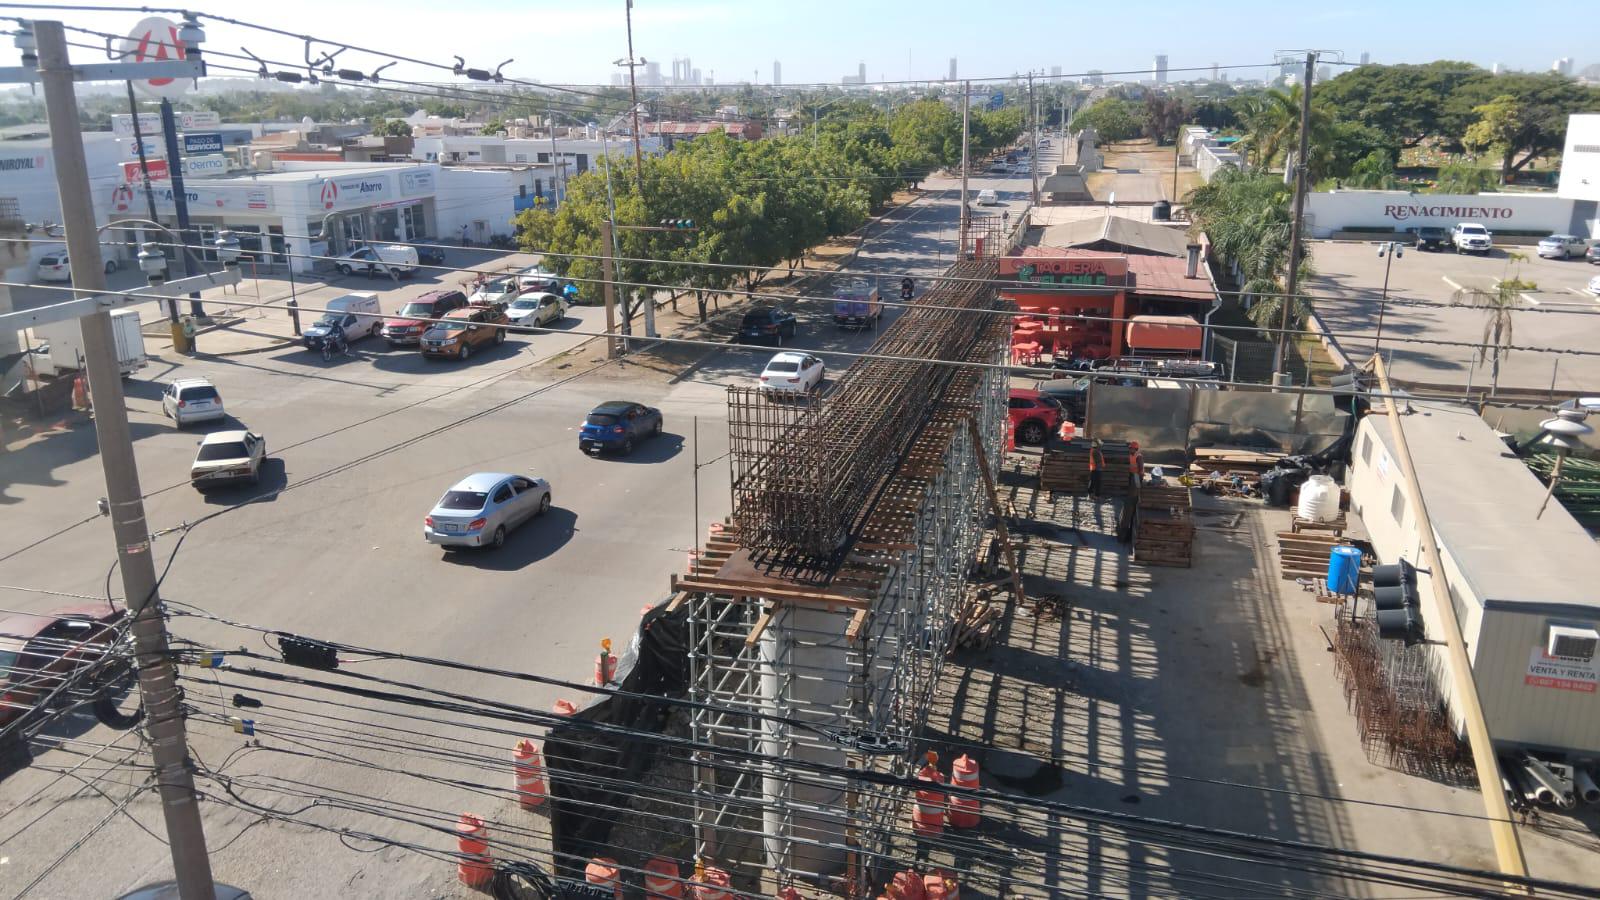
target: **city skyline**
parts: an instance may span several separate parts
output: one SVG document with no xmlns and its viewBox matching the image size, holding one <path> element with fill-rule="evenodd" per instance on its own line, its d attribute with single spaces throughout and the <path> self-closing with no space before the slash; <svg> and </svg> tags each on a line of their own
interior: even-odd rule
<svg viewBox="0 0 1600 900">
<path fill-rule="evenodd" d="M 1437 15 L 1443 4 L 1385 5 L 1359 0 L 1284 22 L 1266 2 L 1247 2 L 1228 17 L 1185 16 L 1182 43 L 1129 32 L 1119 10 L 1042 5 L 1030 12 L 1031 32 L 1084 31 L 1125 36 L 1064 49 L 1046 39 L 1016 43 L 971 41 L 969 31 L 947 27 L 961 8 L 946 0 L 923 3 L 891 2 L 869 6 L 820 0 L 804 18 L 787 16 L 783 7 L 715 0 L 638 0 L 633 8 L 634 54 L 664 70 L 674 58 L 700 59 L 705 72 L 741 73 L 722 82 L 761 81 L 775 59 L 768 41 L 749 40 L 751 35 L 783 35 L 783 80 L 790 85 L 835 84 L 865 61 L 868 81 L 948 79 L 951 58 L 958 56 L 963 78 L 1003 78 L 1018 72 L 1062 70 L 1062 78 L 1099 70 L 1110 80 L 1142 81 L 1152 77 L 1152 56 L 1167 55 L 1169 82 L 1208 77 L 1215 60 L 1232 81 L 1271 78 L 1275 51 L 1304 46 L 1336 50 L 1352 65 L 1364 55 L 1383 63 L 1465 60 L 1488 69 L 1497 62 L 1510 69 L 1550 71 L 1552 59 L 1569 59 L 1572 72 L 1593 63 L 1570 33 L 1508 28 L 1488 33 Z M 302 0 L 278 0 L 271 14 L 246 17 L 266 24 L 296 21 L 310 34 L 447 64 L 461 54 L 470 66 L 491 68 L 509 58 L 505 71 L 519 79 L 569 84 L 611 84 L 616 70 L 611 61 L 628 56 L 622 3 L 571 8 L 544 1 L 459 0 L 443 18 L 420 0 L 393 0 L 377 19 L 358 4 L 330 5 Z M 208 42 L 221 51 L 246 46 L 266 58 L 293 59 L 304 55 L 300 42 L 225 23 L 207 21 Z M 140 13 L 61 11 L 65 22 L 117 33 L 132 27 Z M 372 70 L 385 60 L 352 52 L 340 57 Z M 861 19 L 863 27 L 840 30 L 834 24 L 846 13 Z M 543 35 L 537 54 L 528 52 L 527 34 Z M 1190 7 L 1170 2 L 1160 4 L 1181 17 Z M 428 19 L 429 27 L 418 30 L 411 12 Z"/>
</svg>

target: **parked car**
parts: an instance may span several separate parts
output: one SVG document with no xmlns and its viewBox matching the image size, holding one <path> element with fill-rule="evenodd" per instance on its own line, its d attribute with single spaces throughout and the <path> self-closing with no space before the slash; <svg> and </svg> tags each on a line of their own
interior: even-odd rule
<svg viewBox="0 0 1600 900">
<path fill-rule="evenodd" d="M 768 392 L 804 394 L 814 390 L 819 386 L 825 376 L 825 366 L 821 360 L 811 354 L 792 352 L 783 352 L 775 355 L 765 366 L 759 377 L 762 388 Z"/>
<path fill-rule="evenodd" d="M 567 314 L 567 304 L 561 297 L 553 293 L 540 292 L 524 294 L 512 302 L 506 310 L 506 315 L 512 324 L 522 324 L 545 326 L 561 321 Z"/>
<path fill-rule="evenodd" d="M 737 338 L 740 343 L 770 343 L 780 344 L 784 338 L 792 339 L 796 335 L 797 319 L 793 314 L 777 307 L 762 306 L 747 311 L 742 319 Z"/>
<path fill-rule="evenodd" d="M 423 333 L 420 345 L 421 353 L 427 357 L 438 356 L 467 360 L 475 349 L 500 344 L 506 339 L 505 325 L 510 323 L 499 305 L 473 303 L 447 313 L 442 322 L 435 324 Z"/>
<path fill-rule="evenodd" d="M 608 401 L 592 409 L 579 429 L 579 446 L 581 451 L 595 453 L 614 448 L 626 454 L 631 453 L 638 439 L 659 435 L 664 427 L 661 410 L 630 401 Z"/>
<path fill-rule="evenodd" d="M 1587 284 L 1586 288 L 1589 293 L 1600 296 L 1600 276 L 1592 277 Z"/>
<path fill-rule="evenodd" d="M 1452 245 L 1450 235 L 1444 228 L 1435 226 L 1424 226 L 1417 229 L 1415 239 L 1415 249 L 1425 251 L 1441 251 Z"/>
<path fill-rule="evenodd" d="M 425 519 L 424 536 L 427 541 L 448 549 L 460 547 L 502 547 L 508 533 L 524 522 L 547 511 L 551 503 L 551 487 L 545 479 L 505 473 L 476 473 L 463 479 L 446 491 Z"/>
<path fill-rule="evenodd" d="M 1052 397 L 1037 390 L 1013 388 L 1010 392 L 1008 402 L 1009 419 L 1014 426 L 1017 443 L 1041 445 L 1059 428 L 1062 412 L 1060 404 Z"/>
<path fill-rule="evenodd" d="M 431 266 L 446 266 L 446 255 L 444 249 L 432 245 L 415 247 L 420 263 Z"/>
<path fill-rule="evenodd" d="M 71 279 L 70 261 L 66 253 L 54 253 L 41 257 L 36 269 L 36 280 L 40 281 L 69 283 Z M 117 270 L 118 264 L 115 259 L 107 258 L 103 263 L 105 274 L 111 274 Z"/>
<path fill-rule="evenodd" d="M 469 297 L 469 303 L 476 304 L 496 305 L 502 308 L 508 305 L 524 292 L 519 276 L 509 275 L 491 279 L 479 285 Z"/>
<path fill-rule="evenodd" d="M 191 485 L 202 491 L 209 487 L 239 481 L 258 482 L 262 465 L 266 457 L 265 441 L 260 435 L 244 430 L 229 430 L 210 433 L 203 438 L 190 472 Z"/>
<path fill-rule="evenodd" d="M 181 428 L 193 422 L 221 419 L 226 417 L 223 401 L 215 386 L 205 377 L 176 379 L 168 385 L 162 395 L 162 410 L 164 415 L 173 420 L 176 427 Z"/>
<path fill-rule="evenodd" d="M 995 190 L 991 189 L 983 189 L 978 192 L 976 203 L 978 206 L 999 205 L 1000 201 Z"/>
<path fill-rule="evenodd" d="M 125 610 L 104 602 L 63 607 L 42 615 L 15 613 L 0 616 L 0 698 L 0 728 L 8 726 L 75 676 L 83 680 L 61 691 L 47 706 L 52 710 L 69 708 L 85 702 L 93 702 L 99 718 L 108 682 L 130 671 L 126 668 L 107 667 L 103 676 L 76 675 L 83 669 L 101 664 L 117 638 L 116 626 L 125 618 Z"/>
<path fill-rule="evenodd" d="M 420 343 L 422 333 L 432 325 L 421 320 L 443 318 L 446 314 L 467 304 L 467 297 L 460 290 L 441 290 L 423 294 L 406 303 L 396 316 L 386 319 L 381 333 L 390 346 L 413 346 Z"/>
<path fill-rule="evenodd" d="M 335 328 L 342 330 L 345 341 L 350 343 L 367 336 L 380 333 L 383 323 L 377 294 L 369 291 L 348 293 L 325 302 L 326 312 L 315 322 L 302 332 L 302 342 L 308 349 L 318 349 Z"/>
<path fill-rule="evenodd" d="M 1076 378 L 1063 378 L 1040 382 L 1037 389 L 1042 396 L 1055 400 L 1060 407 L 1064 416 L 1070 420 L 1081 423 L 1085 415 L 1089 386 L 1095 379 L 1089 376 L 1083 376 Z"/>
<path fill-rule="evenodd" d="M 1590 248 L 1587 240 L 1579 236 L 1570 234 L 1553 234 L 1537 242 L 1537 255 L 1543 258 L 1552 258 L 1569 259 L 1575 257 L 1584 257 Z"/>
<path fill-rule="evenodd" d="M 1488 254 L 1492 248 L 1492 234 L 1484 225 L 1477 223 L 1458 223 L 1452 230 L 1452 243 L 1457 253 L 1461 252 Z"/>
<path fill-rule="evenodd" d="M 517 274 L 520 289 L 524 292 L 540 292 L 556 294 L 561 294 L 562 284 L 559 277 L 538 265 L 534 265 L 520 270 Z"/>
<path fill-rule="evenodd" d="M 359 272 L 370 277 L 376 274 L 388 275 L 392 272 L 402 277 L 414 275 L 420 262 L 420 255 L 414 247 L 398 244 L 361 247 L 339 258 L 335 264 L 337 271 L 346 276 Z"/>
<path fill-rule="evenodd" d="M 1587 261 L 1591 264 L 1600 264 L 1600 242 L 1590 246 L 1586 254 Z"/>
</svg>

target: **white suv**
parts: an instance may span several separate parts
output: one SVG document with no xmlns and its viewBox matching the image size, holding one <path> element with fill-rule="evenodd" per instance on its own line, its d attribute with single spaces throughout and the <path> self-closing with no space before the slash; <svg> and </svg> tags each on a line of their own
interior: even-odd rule
<svg viewBox="0 0 1600 900">
<path fill-rule="evenodd" d="M 1458 223 L 1452 230 L 1452 242 L 1458 254 L 1463 252 L 1487 254 L 1492 250 L 1492 239 L 1491 232 L 1483 225 L 1479 223 Z"/>
<path fill-rule="evenodd" d="M 226 415 L 222 399 L 215 386 L 206 378 L 187 378 L 176 380 L 169 385 L 163 395 L 162 404 L 163 413 L 174 420 L 175 425 L 180 428 L 192 422 L 221 419 Z"/>
</svg>

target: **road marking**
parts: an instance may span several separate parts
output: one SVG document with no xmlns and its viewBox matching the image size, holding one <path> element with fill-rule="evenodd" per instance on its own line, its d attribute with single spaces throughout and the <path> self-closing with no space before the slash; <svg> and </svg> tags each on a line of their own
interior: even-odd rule
<svg viewBox="0 0 1600 900">
<path fill-rule="evenodd" d="M 1459 291 L 1467 290 L 1466 288 L 1448 276 L 1441 276 L 1443 281 L 1453 289 Z"/>
</svg>

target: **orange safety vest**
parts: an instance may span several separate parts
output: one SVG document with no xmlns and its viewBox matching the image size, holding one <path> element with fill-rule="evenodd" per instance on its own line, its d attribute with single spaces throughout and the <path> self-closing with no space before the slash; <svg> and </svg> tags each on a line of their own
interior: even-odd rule
<svg viewBox="0 0 1600 900">
<path fill-rule="evenodd" d="M 1100 449 L 1092 447 L 1090 451 L 1088 466 L 1090 472 L 1097 471 L 1103 466 L 1103 457 Z"/>
<path fill-rule="evenodd" d="M 1130 472 L 1134 475 L 1142 477 L 1143 472 L 1142 453 L 1136 450 L 1130 453 L 1129 462 Z"/>
</svg>

